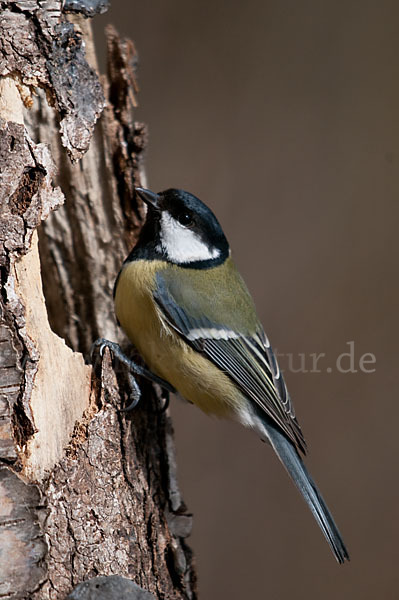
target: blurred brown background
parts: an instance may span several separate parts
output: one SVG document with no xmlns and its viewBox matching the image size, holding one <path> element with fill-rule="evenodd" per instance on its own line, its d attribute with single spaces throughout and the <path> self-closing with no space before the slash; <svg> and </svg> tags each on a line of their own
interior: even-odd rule
<svg viewBox="0 0 399 600">
<path fill-rule="evenodd" d="M 146 165 L 151 189 L 158 191 L 175 185 L 197 194 L 215 210 L 233 247 L 235 258 L 253 294 L 264 325 L 277 351 L 294 354 L 294 368 L 300 368 L 298 353 L 326 353 L 320 373 L 288 372 L 286 356 L 281 361 L 309 447 L 308 465 L 336 517 L 353 559 L 350 564 L 339 568 L 306 507 L 270 449 L 249 432 L 233 424 L 214 421 L 175 400 L 172 409 L 176 432 L 180 481 L 188 505 L 195 515 L 191 544 L 196 554 L 202 600 L 257 598 L 396 599 L 399 593 L 398 543 L 399 523 L 397 359 L 398 291 L 397 264 L 399 125 L 399 6 L 398 2 L 272 1 L 227 1 L 150 0 L 144 2 L 113 0 L 110 12 L 94 21 L 98 33 L 108 21 L 135 41 L 140 57 L 140 107 L 135 117 L 148 123 L 151 135 Z M 376 356 L 375 373 L 339 373 L 335 366 L 336 357 L 354 340 L 356 369 L 361 355 L 371 352 Z"/>
</svg>

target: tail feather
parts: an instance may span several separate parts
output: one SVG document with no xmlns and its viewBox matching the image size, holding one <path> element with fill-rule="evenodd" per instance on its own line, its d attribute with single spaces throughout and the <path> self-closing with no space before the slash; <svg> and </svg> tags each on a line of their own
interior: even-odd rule
<svg viewBox="0 0 399 600">
<path fill-rule="evenodd" d="M 292 443 L 271 423 L 267 423 L 265 426 L 269 440 L 279 458 L 304 498 L 327 540 L 338 562 L 342 564 L 345 560 L 349 560 L 349 555 L 343 541 L 342 537 L 326 504 Z"/>
</svg>

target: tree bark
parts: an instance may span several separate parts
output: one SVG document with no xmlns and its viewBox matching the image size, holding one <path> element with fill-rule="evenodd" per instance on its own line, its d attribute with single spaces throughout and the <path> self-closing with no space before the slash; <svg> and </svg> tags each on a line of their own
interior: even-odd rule
<svg viewBox="0 0 399 600">
<path fill-rule="evenodd" d="M 134 195 L 134 185 L 145 185 L 142 156 L 146 141 L 146 126 L 133 120 L 137 94 L 134 45 L 129 40 L 121 40 L 112 28 L 107 29 L 108 76 L 99 79 L 89 21 L 84 18 L 106 9 L 107 0 L 33 0 L 0 2 L 0 267 L 2 288 L 0 331 L 0 598 L 64 599 L 77 584 L 98 576 L 119 575 L 130 579 L 156 598 L 181 599 L 197 597 L 192 554 L 185 542 L 192 526 L 177 485 L 172 426 L 168 415 L 160 411 L 160 400 L 153 387 L 141 381 L 143 396 L 136 411 L 122 414 L 119 409 L 129 401 L 125 375 L 114 369 L 108 349 L 95 374 L 89 363 L 90 346 L 97 337 L 106 337 L 124 343 L 113 314 L 112 286 L 121 264 L 136 238 L 143 219 L 143 208 Z M 68 597 L 95 597 L 120 598 L 122 586 L 130 587 L 126 597 L 152 597 L 120 578 L 95 579 L 96 597 L 88 584 Z"/>
</svg>

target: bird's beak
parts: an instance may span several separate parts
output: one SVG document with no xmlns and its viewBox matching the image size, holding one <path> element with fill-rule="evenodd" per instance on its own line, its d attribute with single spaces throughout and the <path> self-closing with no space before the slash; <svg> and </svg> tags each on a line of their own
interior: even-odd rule
<svg viewBox="0 0 399 600">
<path fill-rule="evenodd" d="M 138 195 L 141 199 L 143 201 L 148 205 L 149 205 L 156 210 L 160 211 L 160 203 L 161 199 L 159 195 L 149 190 L 140 187 L 136 187 L 135 190 Z"/>
</svg>

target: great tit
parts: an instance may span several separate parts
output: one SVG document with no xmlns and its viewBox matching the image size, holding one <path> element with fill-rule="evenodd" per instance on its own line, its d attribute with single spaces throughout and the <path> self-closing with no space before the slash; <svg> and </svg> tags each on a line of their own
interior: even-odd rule
<svg viewBox="0 0 399 600">
<path fill-rule="evenodd" d="M 200 199 L 185 191 L 173 188 L 158 194 L 136 187 L 137 194 L 148 206 L 147 216 L 137 244 L 124 263 L 116 282 L 114 291 L 116 316 L 123 329 L 142 357 L 156 380 L 169 389 L 175 389 L 186 399 L 207 413 L 236 420 L 257 432 L 261 439 L 269 442 L 306 501 L 339 563 L 349 558 L 344 542 L 329 510 L 300 457 L 306 452 L 306 444 L 281 372 L 269 341 L 257 316 L 252 298 L 232 259 L 228 242 L 215 215 Z"/>
</svg>

